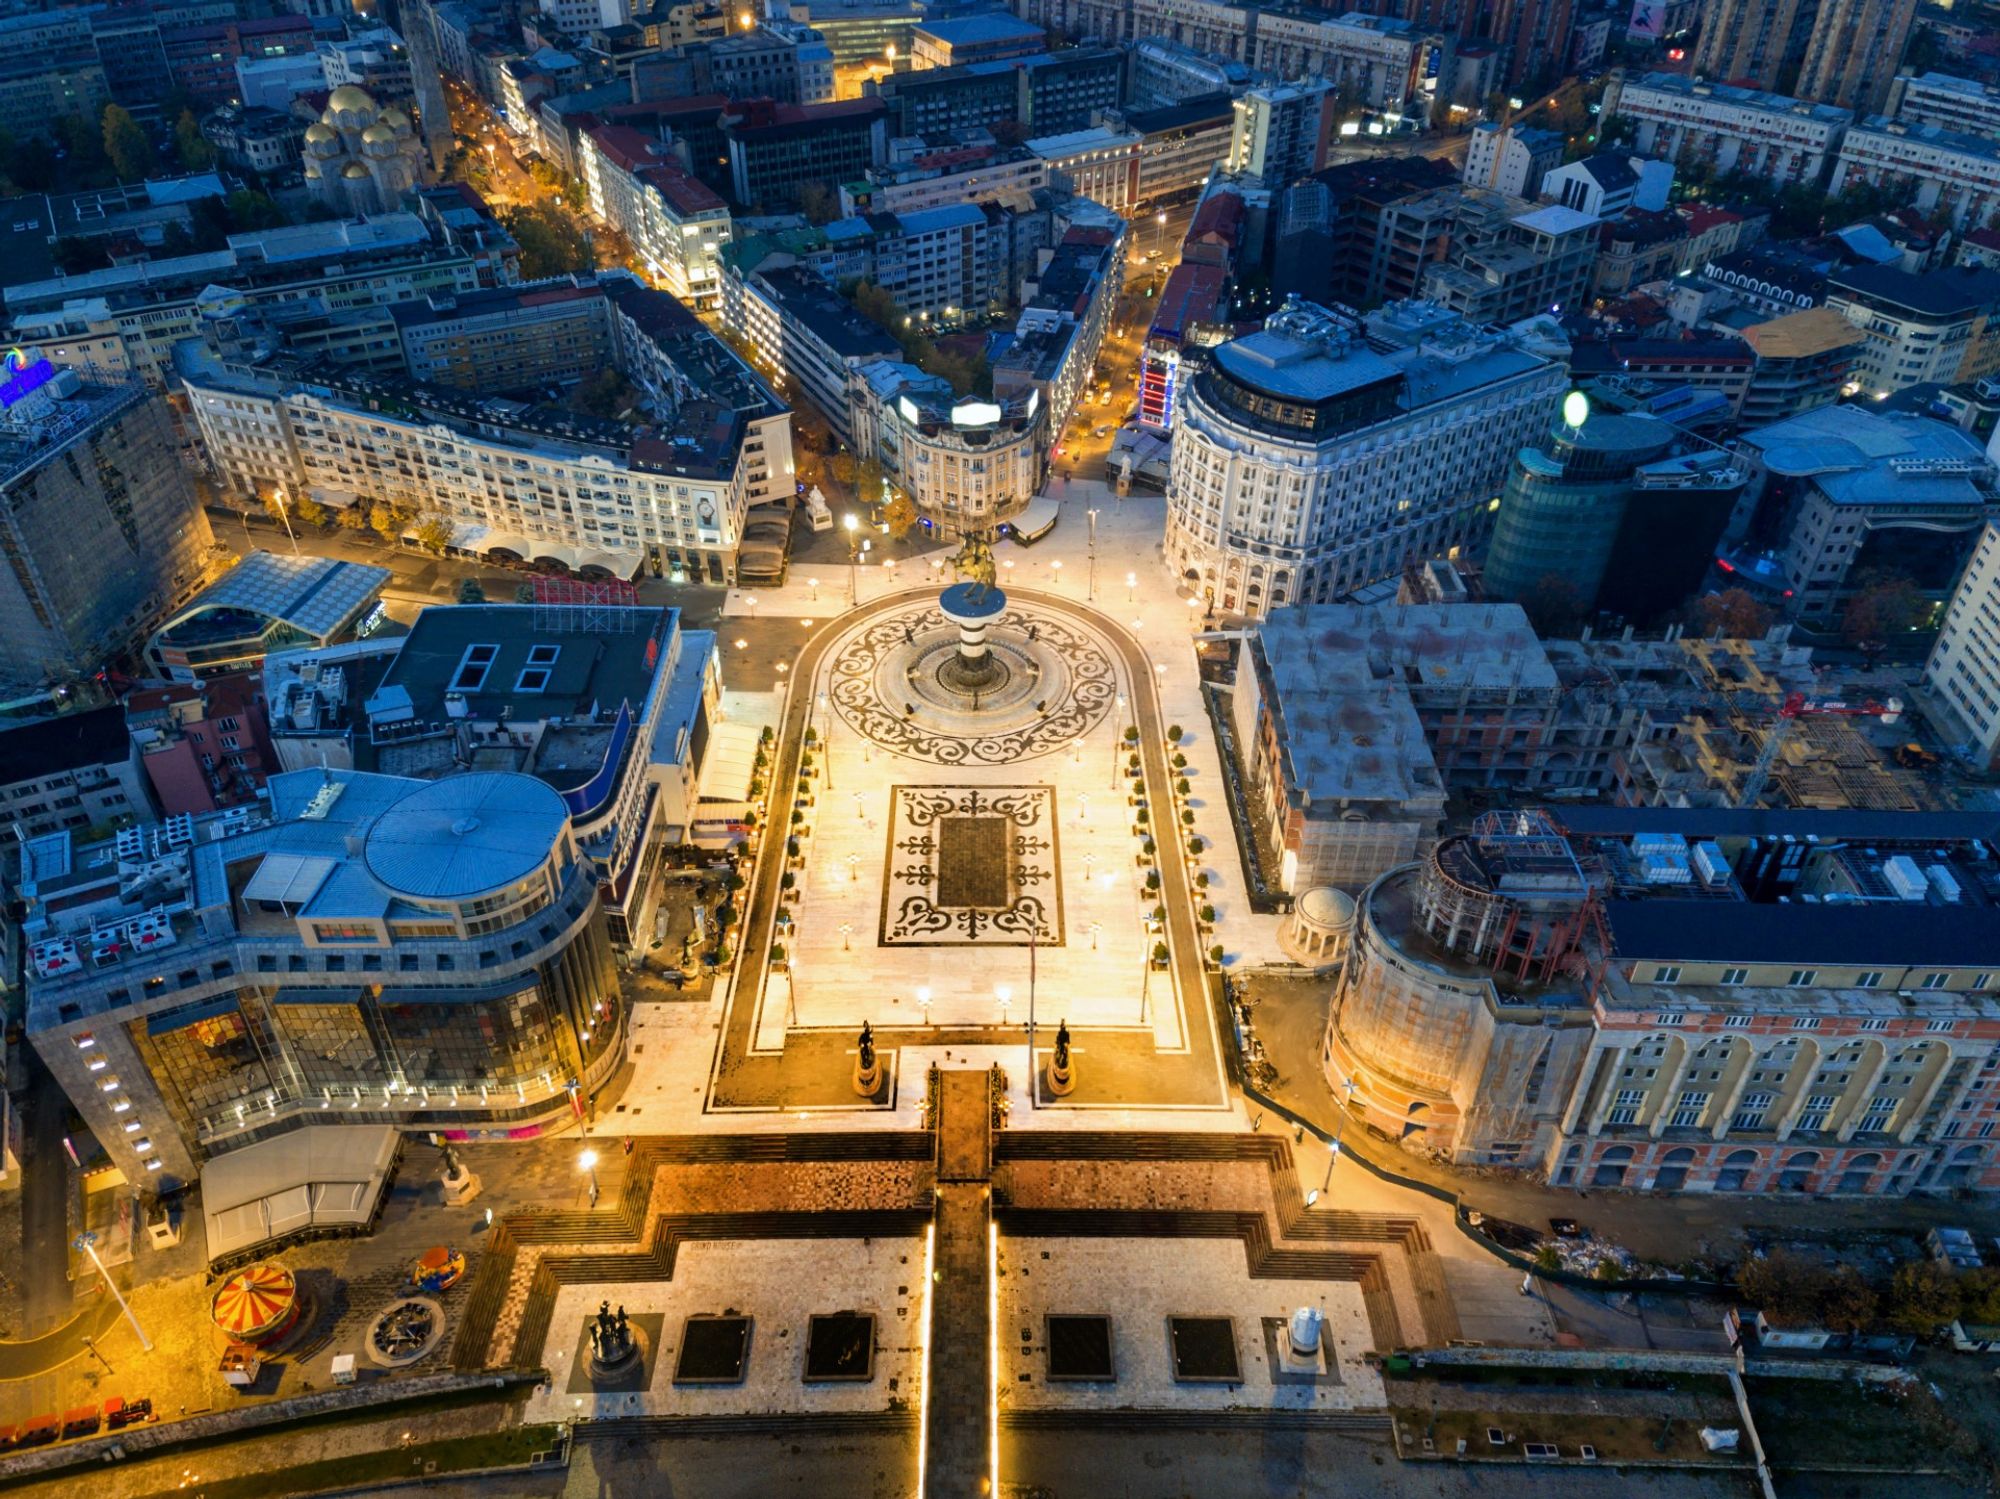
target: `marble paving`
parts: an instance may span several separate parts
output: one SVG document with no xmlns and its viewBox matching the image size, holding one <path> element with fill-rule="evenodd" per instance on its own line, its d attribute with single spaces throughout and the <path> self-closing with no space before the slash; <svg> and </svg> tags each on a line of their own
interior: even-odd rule
<svg viewBox="0 0 2000 1499">
<path fill-rule="evenodd" d="M 1363 1360 L 1373 1344 L 1361 1289 L 1354 1282 L 1250 1279 L 1241 1242 L 1231 1239 L 1127 1239 L 1013 1238 L 1002 1232 L 999 1248 L 999 1339 L 1003 1409 L 1373 1409 L 1386 1404 L 1380 1374 Z M 1116 1382 L 1047 1382 L 1046 1318 L 1050 1313 L 1111 1317 Z M 1173 1376 L 1167 1319 L 1176 1316 L 1227 1316 L 1234 1320 L 1241 1384 L 1180 1383 Z M 1339 1380 L 1304 1383 L 1278 1379 L 1266 1346 L 1262 1321 L 1285 1318 L 1302 1305 L 1317 1307 L 1325 1317 L 1323 1346 L 1330 1349 Z"/>
<path fill-rule="evenodd" d="M 523 1414 L 523 1421 L 557 1421 L 575 1417 L 756 1415 L 786 1412 L 866 1412 L 918 1405 L 924 1333 L 924 1240 L 912 1237 L 829 1242 L 808 1240 L 689 1241 L 680 1245 L 673 1281 L 609 1282 L 564 1286 L 558 1294 L 546 1346 L 534 1354 L 551 1371 L 552 1383 L 537 1387 Z M 646 1389 L 634 1393 L 572 1394 L 568 1389 L 580 1326 L 607 1298 L 637 1320 L 659 1314 L 663 1330 Z M 754 1318 L 744 1380 L 730 1385 L 678 1385 L 672 1380 L 684 1321 L 691 1315 L 726 1313 Z M 810 1317 L 839 1310 L 873 1313 L 876 1339 L 874 1374 L 868 1381 L 805 1383 L 805 1357 Z"/>
<path fill-rule="evenodd" d="M 1047 786 L 987 787 L 893 786 L 891 792 L 879 941 L 884 947 L 948 945 L 981 946 L 1062 945 L 1064 931 L 1053 789 Z"/>
</svg>

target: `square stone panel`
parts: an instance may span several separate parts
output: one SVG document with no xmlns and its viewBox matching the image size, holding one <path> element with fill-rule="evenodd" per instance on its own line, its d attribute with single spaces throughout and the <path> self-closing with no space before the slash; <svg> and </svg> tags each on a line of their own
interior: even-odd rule
<svg viewBox="0 0 2000 1499">
<path fill-rule="evenodd" d="M 873 1378 L 875 1317 L 868 1313 L 843 1312 L 831 1314 L 817 1314 L 810 1317 L 803 1379 L 808 1383 L 831 1382 L 866 1382 Z"/>
<path fill-rule="evenodd" d="M 1060 946 L 1063 941 L 1062 893 L 1053 786 L 943 787 L 892 785 L 879 938 L 882 946 Z"/>
<path fill-rule="evenodd" d="M 752 1318 L 736 1315 L 696 1315 L 688 1318 L 684 1324 L 673 1380 L 676 1385 L 740 1384 L 745 1377 L 752 1326 Z"/>
<path fill-rule="evenodd" d="M 1177 1316 L 1168 1318 L 1173 1374 L 1178 1382 L 1239 1383 L 1241 1379 L 1240 1361 L 1232 1317 Z"/>
<path fill-rule="evenodd" d="M 1095 1382 L 1115 1382 L 1116 1376 L 1111 1317 L 1101 1315 L 1049 1314 L 1046 1319 L 1047 1355 L 1047 1377 L 1050 1381 Z"/>
</svg>

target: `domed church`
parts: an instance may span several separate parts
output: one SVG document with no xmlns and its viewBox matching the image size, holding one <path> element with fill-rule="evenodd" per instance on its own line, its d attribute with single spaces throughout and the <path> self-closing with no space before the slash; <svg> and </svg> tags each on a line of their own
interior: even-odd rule
<svg viewBox="0 0 2000 1499">
<path fill-rule="evenodd" d="M 382 109 L 367 91 L 350 83 L 334 89 L 318 122 L 308 127 L 304 136 L 304 177 L 309 191 L 343 217 L 398 209 L 403 195 L 418 186 L 423 179 L 425 152 L 409 115 L 397 107 Z"/>
</svg>

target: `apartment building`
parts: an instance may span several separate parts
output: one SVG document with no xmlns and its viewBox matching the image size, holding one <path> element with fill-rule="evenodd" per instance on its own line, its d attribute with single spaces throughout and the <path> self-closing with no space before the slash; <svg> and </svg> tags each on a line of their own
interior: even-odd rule
<svg viewBox="0 0 2000 1499">
<path fill-rule="evenodd" d="M 1049 185 L 1049 163 L 1024 147 L 1002 147 L 996 144 L 926 149 L 904 160 L 869 169 L 861 179 L 841 184 L 842 209 L 845 215 L 871 211 L 905 213 L 962 203 L 996 202 L 1018 207 L 1031 203 L 1037 191 Z"/>
<path fill-rule="evenodd" d="M 1044 474 L 1040 393 L 1034 390 L 999 401 L 956 397 L 948 382 L 898 361 L 886 360 L 863 363 L 856 372 L 855 449 L 879 460 L 887 480 L 910 498 L 929 537 L 940 541 L 977 531 L 986 534 L 1019 516 L 1040 489 Z"/>
<path fill-rule="evenodd" d="M 1842 314 L 1862 335 L 1862 343 L 1854 358 L 1851 378 L 1863 392 L 1876 397 L 1915 385 L 1973 382 L 2000 370 L 2000 271 L 1975 267 L 1953 267 L 1918 273 L 1889 266 L 1869 265 L 1834 271 L 1829 278 L 1825 306 Z"/>
<path fill-rule="evenodd" d="M 1472 190 L 1463 195 L 1447 263 L 1429 267 L 1422 282 L 1422 295 L 1474 324 L 1511 323 L 1539 314 L 1577 307 L 1587 294 L 1596 260 L 1599 222 L 1593 215 L 1554 203 L 1537 208 L 1488 192 Z"/>
<path fill-rule="evenodd" d="M 1274 78 L 1325 80 L 1333 91 L 1359 108 L 1399 113 L 1415 109 L 1424 66 L 1436 41 L 1407 19 L 1354 12 L 1328 18 L 1263 10 L 1256 12 L 1246 63 Z"/>
<path fill-rule="evenodd" d="M 685 169 L 662 140 L 627 126 L 601 123 L 582 132 L 580 172 L 595 216 L 625 236 L 649 272 L 673 296 L 699 311 L 712 312 L 720 305 L 722 255 L 733 239 L 733 220 L 724 200 Z"/>
<path fill-rule="evenodd" d="M 1329 601 L 1362 585 L 1399 574 L 1411 559 L 1474 553 L 1484 542 L 1512 453 L 1547 429 L 1568 372 L 1511 335 L 1477 328 L 1439 308 L 1399 303 L 1362 318 L 1291 299 L 1254 333 L 1216 347 L 1179 397 L 1175 415 L 1165 551 L 1170 568 L 1216 608 L 1257 618 L 1283 604 Z"/>
<path fill-rule="evenodd" d="M 744 208 L 777 208 L 795 204 L 805 183 L 832 184 L 858 175 L 884 159 L 886 110 L 879 99 L 862 99 L 806 106 L 788 106 L 757 99 L 732 103 L 722 119 L 722 134 L 728 158 L 731 197 Z"/>
<path fill-rule="evenodd" d="M 0 428 L 0 548 L 11 564 L 0 572 L 0 635 L 8 644 L 0 660 L 0 689 L 15 697 L 82 679 L 119 660 L 169 611 L 205 582 L 213 540 L 207 516 L 195 496 L 167 405 L 130 376 L 84 375 L 29 354 L 10 360 L 0 394 L 9 415 Z"/>
<path fill-rule="evenodd" d="M 201 332 L 206 292 L 224 286 L 255 308 L 312 300 L 331 310 L 381 306 L 448 292 L 468 292 L 518 278 L 518 249 L 482 204 L 464 213 L 474 224 L 463 225 L 449 204 L 436 215 L 409 211 L 231 235 L 225 249 L 112 266 L 107 269 L 10 285 L 3 289 L 13 342 L 37 349 L 55 362 L 114 361 L 159 390 L 170 385 L 172 347 Z M 460 207 L 466 206 L 455 189 L 438 189 Z"/>
<path fill-rule="evenodd" d="M 1356 1122 L 1403 1140 L 1404 1148 L 1466 1164 L 1537 1171 L 1558 1187 L 1901 1196 L 1919 1189 L 1992 1186 L 1992 1069 L 2000 1024 L 1989 1016 L 1999 881 L 1983 843 L 1992 819 L 1960 814 L 1770 813 L 1581 807 L 1559 813 L 1490 813 L 1363 891 L 1327 1034 L 1326 1071 Z"/>
<path fill-rule="evenodd" d="M 842 442 L 852 445 L 856 439 L 853 410 L 858 368 L 872 361 L 900 358 L 900 347 L 888 333 L 861 315 L 815 273 L 801 266 L 744 267 L 736 257 L 727 260 L 721 316 L 724 327 L 756 352 L 760 367 L 784 382 L 782 388 L 811 402 Z"/>
<path fill-rule="evenodd" d="M 1015 214 L 996 205 L 961 204 L 898 214 L 877 213 L 833 221 L 822 228 L 827 247 L 826 279 L 837 284 L 864 278 L 889 293 L 906 312 L 925 320 L 950 324 L 1005 309 L 1012 298 L 1015 282 L 1011 235 Z"/>
<path fill-rule="evenodd" d="M 1855 113 L 1850 109 L 1676 75 L 1650 73 L 1623 80 L 1607 91 L 1603 115 L 1630 120 L 1635 126 L 1634 148 L 1639 155 L 1720 173 L 1742 172 L 1779 187 L 1825 183 Z"/>
<path fill-rule="evenodd" d="M 2000 92 L 1985 82 L 1929 70 L 1922 74 L 1897 76 L 1884 107 L 1884 114 L 1905 124 L 1934 126 L 1952 133 L 1993 136 L 2000 133 Z"/>
<path fill-rule="evenodd" d="M 1800 97 L 1854 110 L 1857 115 L 1879 113 L 1886 108 L 1916 15 L 1916 0 L 1824 0 L 1817 9 L 1803 57 L 1797 87 Z"/>
<path fill-rule="evenodd" d="M 1837 194 L 1861 183 L 1910 193 L 1909 205 L 1926 216 L 1943 219 L 1959 230 L 1985 226 L 2000 207 L 2000 148 L 1991 134 L 1953 131 L 1933 124 L 1913 124 L 1872 115 L 1847 132 L 1833 170 L 1829 190 Z"/>
<path fill-rule="evenodd" d="M 993 365 L 993 398 L 1007 406 L 1037 396 L 1048 432 L 1064 431 L 1090 385 L 1098 355 L 1125 282 L 1124 266 L 1128 248 L 1123 226 L 1114 219 L 1104 224 L 1085 222 L 1083 215 L 1074 215 L 1054 247 L 1039 252 L 1037 269 L 1021 283 L 1021 312 L 1010 344 Z"/>
<path fill-rule="evenodd" d="M 1234 119 L 1226 164 L 1228 171 L 1255 175 L 1275 191 L 1323 167 L 1334 130 L 1334 85 L 1322 78 L 1296 83 L 1251 89 L 1234 100 Z"/>
<path fill-rule="evenodd" d="M 281 352 L 253 351 L 233 358 L 192 340 L 175 352 L 193 416 L 218 482 L 238 492 L 255 492 L 277 472 L 290 492 L 345 506 L 357 496 L 423 496 L 432 510 L 465 530 L 452 545 L 471 554 L 542 560 L 574 572 L 682 574 L 719 582 L 732 577 L 747 508 L 790 493 L 794 487 L 788 409 L 752 371 L 678 303 L 623 276 L 606 274 L 599 282 L 616 311 L 611 361 L 644 391 L 648 421 L 636 426 L 533 405 L 495 405 L 484 397 L 409 380 L 305 363 Z"/>
<path fill-rule="evenodd" d="M 1929 710 L 1944 713 L 1958 754 L 1983 771 L 2000 767 L 2000 523 L 1985 527 L 1948 606 L 1922 678 Z"/>
<path fill-rule="evenodd" d="M 22 843 L 62 831 L 155 820 L 157 816 L 120 706 L 109 705 L 21 722 L 0 729 L 0 758 L 7 780 L 0 783 L 0 814 Z"/>
<path fill-rule="evenodd" d="M 1513 197 L 1526 197 L 1538 189 L 1548 173 L 1562 164 L 1565 142 L 1560 132 L 1515 125 L 1503 126 L 1493 122 L 1483 122 L 1471 131 L 1461 180 L 1468 187 L 1489 187 Z"/>
</svg>

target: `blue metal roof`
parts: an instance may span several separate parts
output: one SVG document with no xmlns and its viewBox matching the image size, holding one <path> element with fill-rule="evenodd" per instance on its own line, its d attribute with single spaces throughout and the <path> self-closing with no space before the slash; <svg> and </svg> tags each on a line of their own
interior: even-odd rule
<svg viewBox="0 0 2000 1499">
<path fill-rule="evenodd" d="M 567 815 L 560 795 L 536 777 L 508 772 L 469 772 L 422 785 L 381 814 L 366 835 L 362 854 L 371 873 L 391 890 L 422 900 L 461 900 L 518 882 L 547 858 L 566 825 Z"/>
</svg>

